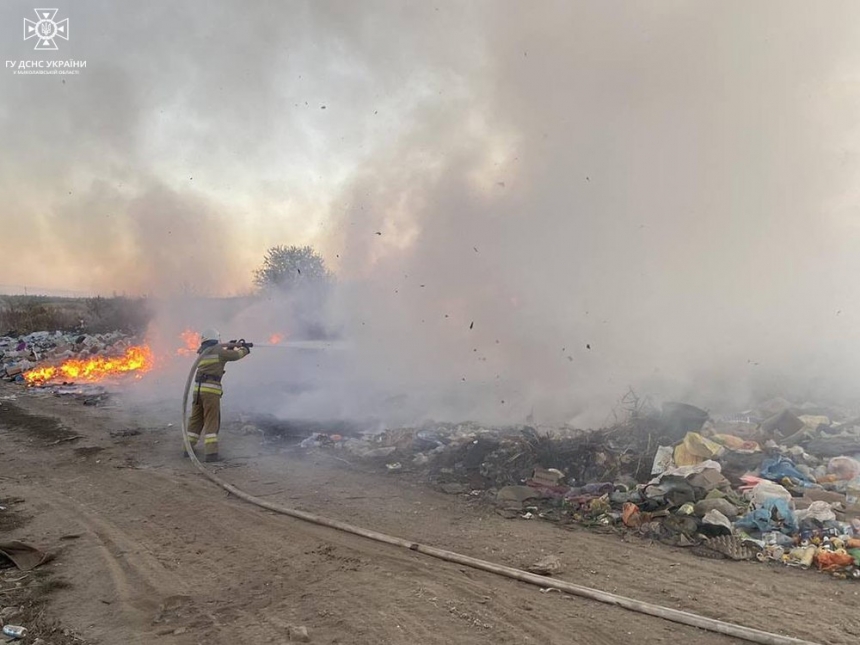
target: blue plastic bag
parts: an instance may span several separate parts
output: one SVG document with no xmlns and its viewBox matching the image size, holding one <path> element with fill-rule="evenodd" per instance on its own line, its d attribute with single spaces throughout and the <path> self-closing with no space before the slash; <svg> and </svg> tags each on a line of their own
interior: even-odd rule
<svg viewBox="0 0 860 645">
<path fill-rule="evenodd" d="M 735 526 L 749 530 L 756 530 L 763 533 L 773 531 L 777 531 L 787 534 L 792 534 L 797 532 L 799 528 L 795 514 L 784 499 L 772 498 L 766 500 L 761 507 L 752 511 L 735 522 Z"/>
<path fill-rule="evenodd" d="M 780 456 L 765 460 L 762 464 L 760 472 L 761 477 L 777 482 L 787 477 L 802 482 L 812 482 L 810 478 L 797 469 L 794 463 L 787 457 Z"/>
</svg>

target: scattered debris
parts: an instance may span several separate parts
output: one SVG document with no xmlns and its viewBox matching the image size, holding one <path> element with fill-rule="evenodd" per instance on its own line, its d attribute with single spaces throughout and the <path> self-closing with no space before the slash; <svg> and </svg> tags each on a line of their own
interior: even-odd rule
<svg viewBox="0 0 860 645">
<path fill-rule="evenodd" d="M 51 593 L 71 587 L 69 581 L 60 576 L 61 571 L 50 564 L 54 561 L 53 554 L 46 553 L 28 544 L 17 541 L 0 542 L 0 585 L 3 603 L 0 607 L 0 623 L 4 628 L 7 641 L 22 638 L 28 643 L 47 645 L 86 645 L 89 641 L 72 630 L 64 627 L 50 617 L 47 605 Z M 15 503 L 25 501 L 17 497 Z M 5 499 L 5 503 L 11 503 L 11 499 Z"/>
<path fill-rule="evenodd" d="M 496 497 L 498 505 L 504 508 L 512 508 L 517 510 L 521 510 L 527 501 L 539 499 L 541 495 L 540 491 L 528 486 L 507 486 L 498 491 Z"/>
<path fill-rule="evenodd" d="M 539 575 L 551 576 L 562 572 L 563 568 L 561 561 L 557 556 L 551 555 L 540 559 L 527 568 L 528 571 Z"/>
<path fill-rule="evenodd" d="M 4 559 L 14 564 L 20 571 L 29 571 L 51 560 L 52 556 L 32 546 L 19 541 L 10 541 L 6 542 L 0 542 L 0 562 Z"/>
<path fill-rule="evenodd" d="M 45 445 L 50 446 L 57 445 L 57 444 L 69 442 L 84 438 L 84 435 L 73 435 L 75 436 L 66 437 L 56 440 Z"/>
<path fill-rule="evenodd" d="M 8 624 L 3 626 L 2 633 L 7 636 L 11 639 L 18 639 L 25 638 L 27 634 L 27 629 L 21 626 L 9 625 Z"/>
<path fill-rule="evenodd" d="M 310 642 L 310 637 L 307 628 L 303 626 L 294 626 L 290 625 L 288 629 L 289 642 Z"/>
<path fill-rule="evenodd" d="M 41 366 L 52 365 L 71 359 L 87 359 L 120 355 L 135 344 L 133 337 L 118 331 L 102 334 L 83 334 L 75 332 L 49 331 L 39 331 L 23 336 L 18 336 L 11 332 L 7 335 L 0 337 L 0 378 L 7 381 L 23 383 L 25 372 Z"/>
<path fill-rule="evenodd" d="M 109 433 L 112 438 L 122 438 L 136 436 L 141 434 L 141 431 L 137 429 L 123 429 L 121 430 L 111 430 Z"/>
<path fill-rule="evenodd" d="M 538 486 L 549 487 L 554 487 L 562 484 L 564 477 L 564 473 L 557 469 L 544 469 L 539 467 L 534 470 L 531 480 L 533 482 Z"/>
<path fill-rule="evenodd" d="M 721 536 L 704 540 L 701 545 L 693 548 L 693 553 L 705 557 L 725 558 L 735 560 L 750 560 L 755 558 L 758 550 L 747 545 L 743 541 L 736 537 L 728 535 Z"/>
<path fill-rule="evenodd" d="M 838 410 L 825 410 L 811 404 L 796 407 L 778 398 L 752 410 L 717 418 L 687 403 L 665 403 L 658 409 L 631 392 L 623 400 L 625 419 L 608 428 L 586 431 L 566 427 L 540 431 L 531 426 L 487 427 L 472 423 L 427 423 L 419 427 L 336 434 L 317 432 L 303 441 L 302 446 L 347 453 L 386 469 L 419 472 L 446 493 L 478 496 L 493 503 L 504 517 L 545 520 L 603 530 L 621 531 L 677 547 L 692 547 L 702 557 L 773 562 L 830 572 L 840 577 L 860 579 L 860 420 Z"/>
<path fill-rule="evenodd" d="M 110 394 L 104 386 L 92 384 L 76 384 L 63 382 L 59 384 L 48 384 L 37 386 L 38 390 L 49 392 L 58 397 L 67 397 L 81 402 L 85 405 L 92 406 L 102 406 L 110 401 Z"/>
</svg>

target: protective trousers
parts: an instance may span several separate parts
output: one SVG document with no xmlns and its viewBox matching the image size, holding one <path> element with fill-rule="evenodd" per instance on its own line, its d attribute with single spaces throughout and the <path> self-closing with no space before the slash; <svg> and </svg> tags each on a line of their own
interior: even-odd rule
<svg viewBox="0 0 860 645">
<path fill-rule="evenodd" d="M 207 457 L 218 455 L 218 435 L 220 428 L 220 405 L 221 395 L 207 392 L 194 392 L 191 415 L 188 424 L 188 437 L 192 447 L 196 445 L 202 432 L 204 440 L 204 453 Z"/>
</svg>

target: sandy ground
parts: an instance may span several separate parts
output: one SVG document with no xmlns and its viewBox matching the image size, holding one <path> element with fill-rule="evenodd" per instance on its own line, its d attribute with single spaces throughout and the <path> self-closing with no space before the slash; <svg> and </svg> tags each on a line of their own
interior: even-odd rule
<svg viewBox="0 0 860 645">
<path fill-rule="evenodd" d="M 235 499 L 198 474 L 182 456 L 175 416 L 130 408 L 92 408 L 70 399 L 34 395 L 18 387 L 2 385 L 0 397 L 15 394 L 16 400 L 0 400 L 0 498 L 22 497 L 15 509 L 30 519 L 0 526 L 3 538 L 21 539 L 58 553 L 56 560 L 42 568 L 59 581 L 47 601 L 46 612 L 85 643 L 216 644 L 290 642 L 290 626 L 306 626 L 313 643 L 365 644 L 538 643 L 546 644 L 685 643 L 720 645 L 739 641 L 578 598 L 565 596 L 265 511 Z M 273 453 L 256 434 L 243 434 L 236 425 L 226 425 L 221 449 L 227 460 L 217 467 L 222 476 L 242 489 L 278 503 L 519 568 L 546 554 L 557 554 L 565 565 L 564 580 L 819 643 L 853 643 L 860 635 L 859 584 L 773 565 L 703 559 L 683 550 L 617 536 L 565 530 L 546 522 L 504 519 L 479 499 L 437 492 L 408 474 L 381 472 L 325 454 Z M 141 429 L 138 435 L 117 438 L 110 432 Z"/>
</svg>

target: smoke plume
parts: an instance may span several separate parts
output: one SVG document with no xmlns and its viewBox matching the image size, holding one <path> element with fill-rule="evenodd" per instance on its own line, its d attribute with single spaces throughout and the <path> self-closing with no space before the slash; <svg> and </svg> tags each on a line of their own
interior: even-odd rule
<svg viewBox="0 0 860 645">
<path fill-rule="evenodd" d="M 409 422 L 430 418 L 599 423 L 626 388 L 729 411 L 770 395 L 852 404 L 860 313 L 851 278 L 858 272 L 854 182 L 857 170 L 856 6 L 852 3 L 695 3 L 680 1 L 644 4 L 605 2 L 490 3 L 156 2 L 130 9 L 111 3 L 64 3 L 59 12 L 71 18 L 72 37 L 54 57 L 88 60 L 79 77 L 2 75 L 0 85 L 0 172 L 4 257 L 28 250 L 3 281 L 174 296 L 178 293 L 224 295 L 244 292 L 268 245 L 309 243 L 320 250 L 339 278 L 326 323 L 351 343 L 349 349 L 321 354 L 262 349 L 230 372 L 237 401 L 280 414 L 362 416 Z M 218 325 L 246 337 L 291 331 L 296 303 L 258 300 L 235 311 L 208 312 L 172 301 L 160 320 L 165 335 L 184 325 Z M 0 10 L 6 60 L 36 57 L 18 29 L 32 7 L 13 1 Z"/>
</svg>

